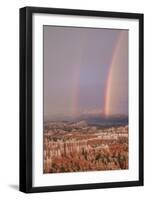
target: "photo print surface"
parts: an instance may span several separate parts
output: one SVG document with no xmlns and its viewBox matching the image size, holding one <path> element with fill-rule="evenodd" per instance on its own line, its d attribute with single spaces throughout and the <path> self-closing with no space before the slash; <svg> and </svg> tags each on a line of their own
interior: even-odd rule
<svg viewBox="0 0 147 200">
<path fill-rule="evenodd" d="M 75 27 L 49 26 L 45 25 L 43 27 L 43 173 L 60 173 L 113 170 L 124 170 L 129 168 L 128 135 L 129 134 L 128 127 L 128 66 L 128 30 L 116 29 L 91 28 Z"/>
</svg>

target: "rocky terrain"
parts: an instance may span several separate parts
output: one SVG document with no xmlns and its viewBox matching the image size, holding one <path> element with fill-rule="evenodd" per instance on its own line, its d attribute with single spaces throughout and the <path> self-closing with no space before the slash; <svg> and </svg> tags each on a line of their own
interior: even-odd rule
<svg viewBox="0 0 147 200">
<path fill-rule="evenodd" d="M 84 121 L 80 121 L 75 123 L 63 122 L 51 122 L 45 125 L 44 130 L 44 168 L 44 173 L 50 173 L 73 172 L 85 171 L 110 170 L 115 170 L 128 169 L 128 125 L 120 126 L 103 127 L 95 126 L 90 126 Z"/>
</svg>

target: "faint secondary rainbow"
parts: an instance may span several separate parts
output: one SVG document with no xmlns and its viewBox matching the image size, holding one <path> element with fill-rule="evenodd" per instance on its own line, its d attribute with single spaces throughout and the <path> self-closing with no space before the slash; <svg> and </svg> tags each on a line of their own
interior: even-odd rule
<svg viewBox="0 0 147 200">
<path fill-rule="evenodd" d="M 80 64 L 79 64 L 75 66 L 75 68 L 73 76 L 73 83 L 72 94 L 72 98 L 71 105 L 72 103 L 71 110 L 72 108 L 71 112 L 72 116 L 76 116 L 78 111 L 78 101 L 79 89 L 80 83 L 79 85 L 80 79 Z"/>
<path fill-rule="evenodd" d="M 82 45 L 80 45 L 77 47 L 77 51 L 76 53 L 78 57 L 80 57 L 79 63 L 76 64 L 74 69 L 73 76 L 73 82 L 71 94 L 72 99 L 71 102 L 71 112 L 72 116 L 76 117 L 79 112 L 78 107 L 78 101 L 80 89 L 80 79 L 81 71 L 82 63 L 82 59 L 84 52 L 85 41 L 88 39 L 84 36 L 82 38 Z"/>
</svg>

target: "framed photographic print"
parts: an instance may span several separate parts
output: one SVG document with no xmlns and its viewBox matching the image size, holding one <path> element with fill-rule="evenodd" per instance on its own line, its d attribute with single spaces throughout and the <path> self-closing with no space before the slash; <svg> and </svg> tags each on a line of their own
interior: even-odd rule
<svg viewBox="0 0 147 200">
<path fill-rule="evenodd" d="M 29 193 L 34 192 L 45 192 L 69 190 L 76 190 L 119 187 L 138 186 L 143 185 L 143 14 L 99 11 L 62 9 L 52 8 L 25 7 L 20 9 L 20 191 Z"/>
</svg>

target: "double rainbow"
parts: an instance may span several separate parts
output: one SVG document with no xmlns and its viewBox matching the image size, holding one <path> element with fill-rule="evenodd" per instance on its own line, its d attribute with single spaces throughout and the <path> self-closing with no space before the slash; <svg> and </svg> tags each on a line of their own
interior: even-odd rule
<svg viewBox="0 0 147 200">
<path fill-rule="evenodd" d="M 128 71 L 128 45 L 127 47 L 128 39 L 128 32 L 126 31 L 121 31 L 117 40 L 112 57 L 109 67 L 108 72 L 105 90 L 103 111 L 103 114 L 107 117 L 112 114 L 121 113 L 123 112 L 123 105 L 122 107 L 123 102 L 121 101 L 127 101 L 128 96 L 128 92 L 125 88 L 129 87 L 124 84 L 128 84 L 128 77 L 123 77 L 123 75 L 126 75 Z M 75 66 L 75 71 L 73 76 L 74 82 L 73 80 L 72 99 L 72 103 L 71 101 L 72 107 L 72 116 L 76 116 L 78 112 L 78 106 L 79 86 L 80 80 L 81 66 L 80 68 L 81 64 L 80 62 L 79 64 Z"/>
</svg>

